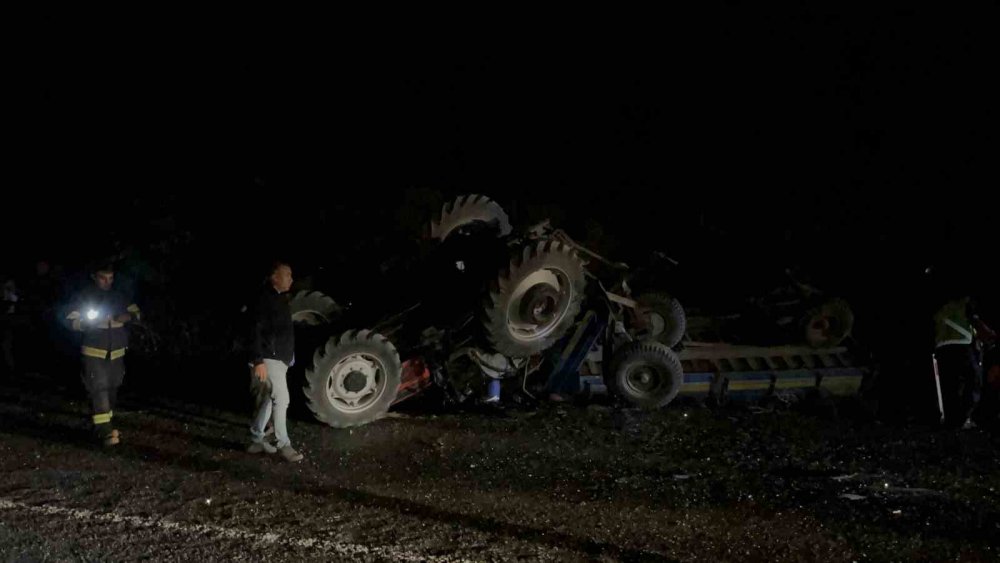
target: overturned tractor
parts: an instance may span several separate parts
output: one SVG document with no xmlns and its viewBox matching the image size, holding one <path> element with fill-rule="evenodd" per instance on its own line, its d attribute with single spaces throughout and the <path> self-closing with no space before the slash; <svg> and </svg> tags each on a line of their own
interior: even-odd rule
<svg viewBox="0 0 1000 563">
<path fill-rule="evenodd" d="M 553 351 L 571 352 L 581 346 L 581 329 L 585 329 L 588 345 L 600 345 L 608 357 L 607 388 L 634 405 L 653 408 L 663 406 L 675 397 L 684 378 L 675 351 L 685 332 L 685 316 L 680 304 L 664 292 L 633 296 L 627 282 L 628 267 L 607 260 L 573 241 L 568 235 L 545 222 L 523 231 L 515 231 L 505 211 L 495 201 L 480 195 L 468 195 L 446 204 L 429 223 L 419 262 L 408 271 L 391 274 L 399 279 L 416 280 L 391 295 L 400 302 L 391 314 L 371 318 L 360 312 L 351 319 L 330 299 L 316 292 L 300 292 L 291 299 L 293 316 L 303 330 L 324 334 L 305 373 L 305 392 L 310 408 L 318 420 L 335 427 L 356 426 L 382 417 L 391 406 L 433 385 L 447 389 L 448 395 L 461 400 L 470 396 L 470 364 L 474 367 L 471 380 L 529 374 L 544 365 L 554 372 Z"/>
</svg>

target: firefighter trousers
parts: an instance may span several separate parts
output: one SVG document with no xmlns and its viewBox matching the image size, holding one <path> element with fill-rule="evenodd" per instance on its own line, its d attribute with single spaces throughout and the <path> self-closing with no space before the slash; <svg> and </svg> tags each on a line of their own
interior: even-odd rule
<svg viewBox="0 0 1000 563">
<path fill-rule="evenodd" d="M 124 358 L 117 358 L 113 360 L 83 356 L 82 383 L 90 396 L 92 409 L 94 428 L 99 437 L 105 437 L 111 434 L 112 427 L 111 422 L 119 388 L 123 381 L 124 375 Z"/>
</svg>

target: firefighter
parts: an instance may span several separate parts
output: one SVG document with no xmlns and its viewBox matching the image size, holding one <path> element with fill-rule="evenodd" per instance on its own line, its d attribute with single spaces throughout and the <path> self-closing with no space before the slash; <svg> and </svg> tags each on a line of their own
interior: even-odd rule
<svg viewBox="0 0 1000 563">
<path fill-rule="evenodd" d="M 92 420 L 97 438 L 107 446 L 117 445 L 121 437 L 112 424 L 113 411 L 118 391 L 124 376 L 124 359 L 128 342 L 126 324 L 139 320 L 140 312 L 138 307 L 114 288 L 114 269 L 112 265 L 106 264 L 93 269 L 91 277 L 95 284 L 81 291 L 73 300 L 70 311 L 66 318 L 72 330 L 82 333 L 81 350 L 83 384 L 90 396 L 92 407 Z"/>
</svg>

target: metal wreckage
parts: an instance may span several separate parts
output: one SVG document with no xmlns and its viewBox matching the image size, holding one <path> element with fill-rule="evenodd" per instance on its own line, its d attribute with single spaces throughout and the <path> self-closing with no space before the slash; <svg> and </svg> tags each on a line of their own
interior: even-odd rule
<svg viewBox="0 0 1000 563">
<path fill-rule="evenodd" d="M 547 221 L 516 231 L 501 206 L 483 195 L 466 195 L 446 204 L 428 226 L 424 244 L 410 265 L 391 277 L 410 281 L 384 293 L 380 308 L 342 307 L 320 291 L 300 291 L 289 299 L 301 344 L 311 356 L 304 375 L 307 404 L 318 420 L 336 428 L 360 425 L 380 418 L 395 404 L 435 387 L 450 401 L 462 402 L 480 397 L 489 379 L 514 379 L 526 392 L 528 380 L 569 381 L 572 390 L 583 394 L 607 392 L 620 401 L 642 408 L 662 408 L 682 393 L 723 401 L 738 397 L 776 395 L 813 387 L 842 393 L 856 391 L 864 374 L 841 344 L 850 336 L 854 318 L 847 304 L 795 283 L 790 290 L 753 303 L 754 311 L 766 311 L 772 332 L 752 329 L 742 334 L 779 334 L 787 343 L 758 345 L 733 335 L 750 315 L 719 315 L 687 318 L 679 301 L 662 289 L 663 271 L 677 264 L 658 253 L 646 268 L 633 269 L 605 258 L 584 247 Z M 728 335 L 735 344 L 720 342 L 720 335 Z"/>
</svg>

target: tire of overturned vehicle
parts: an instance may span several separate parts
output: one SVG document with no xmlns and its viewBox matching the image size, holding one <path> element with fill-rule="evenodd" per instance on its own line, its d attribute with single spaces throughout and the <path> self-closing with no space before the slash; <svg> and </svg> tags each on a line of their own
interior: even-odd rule
<svg viewBox="0 0 1000 563">
<path fill-rule="evenodd" d="M 854 322 L 854 314 L 848 303 L 841 299 L 832 299 L 806 313 L 801 323 L 806 343 L 814 348 L 835 347 L 843 343 L 852 333 Z"/>
<path fill-rule="evenodd" d="M 635 336 L 640 339 L 653 339 L 672 348 L 680 343 L 686 332 L 686 316 L 683 308 L 677 299 L 662 293 L 647 293 L 639 296 L 636 300 L 639 305 L 639 314 L 642 314 L 647 325 L 643 331 L 637 331 Z"/>
<path fill-rule="evenodd" d="M 456 231 L 474 224 L 480 224 L 487 225 L 494 230 L 497 237 L 507 236 L 512 230 L 508 216 L 501 206 L 489 198 L 482 195 L 473 194 L 460 196 L 455 200 L 444 204 L 438 216 L 431 221 L 429 229 L 431 238 L 443 241 L 451 234 Z"/>
<path fill-rule="evenodd" d="M 300 291 L 288 300 L 293 322 L 313 326 L 328 324 L 340 313 L 341 309 L 333 299 L 319 291 Z"/>
<path fill-rule="evenodd" d="M 329 339 L 325 346 L 315 351 L 312 368 L 306 370 L 306 384 L 304 390 L 309 408 L 318 420 L 331 426 L 340 428 L 361 425 L 377 419 L 386 413 L 395 398 L 400 384 L 401 368 L 400 358 L 394 346 L 383 335 L 367 330 L 353 330 Z"/>
<path fill-rule="evenodd" d="M 683 370 L 679 359 L 674 352 L 662 343 L 654 341 L 634 341 L 626 344 L 613 355 L 610 369 L 604 373 L 605 383 L 610 393 L 632 404 L 643 408 L 652 409 L 663 407 L 674 399 L 680 391 L 683 380 Z"/>
<path fill-rule="evenodd" d="M 546 350 L 561 338 L 573 324 L 579 311 L 585 288 L 584 262 L 570 246 L 555 241 L 544 241 L 530 244 L 511 260 L 509 268 L 500 274 L 491 288 L 489 296 L 484 304 L 483 323 L 487 335 L 495 350 L 509 357 L 526 357 Z"/>
</svg>

